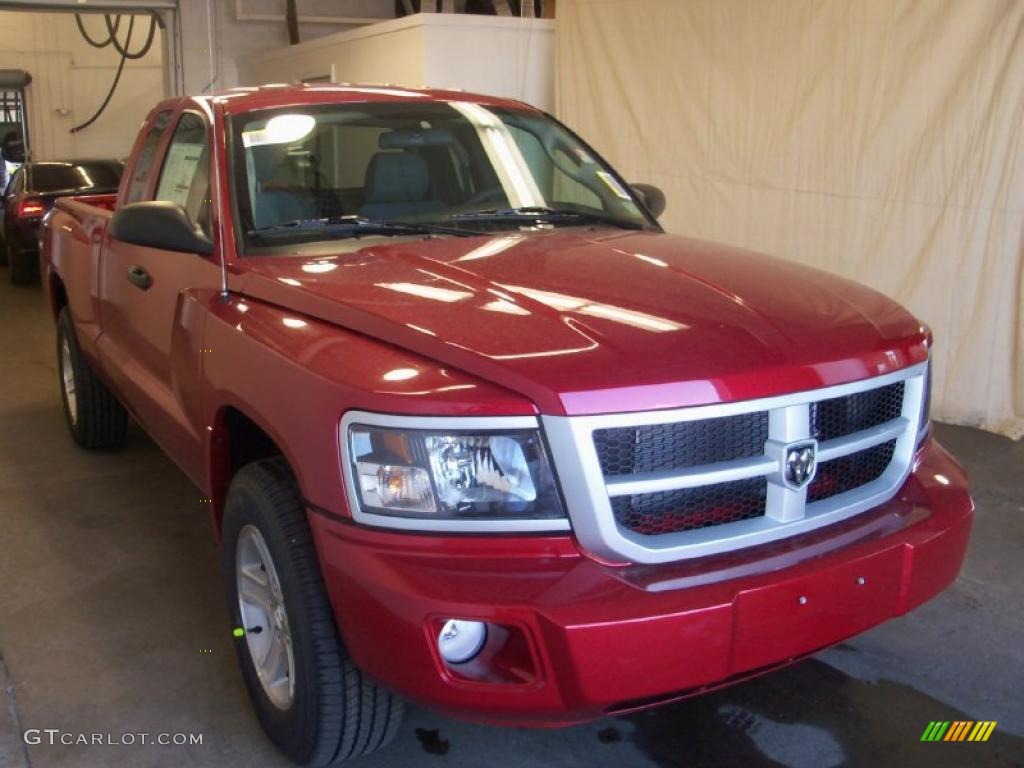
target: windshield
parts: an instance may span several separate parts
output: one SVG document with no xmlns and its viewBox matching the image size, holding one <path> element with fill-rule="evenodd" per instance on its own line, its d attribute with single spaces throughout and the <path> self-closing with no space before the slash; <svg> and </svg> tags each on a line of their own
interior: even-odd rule
<svg viewBox="0 0 1024 768">
<path fill-rule="evenodd" d="M 86 161 L 78 163 L 51 162 L 31 164 L 29 184 L 32 191 L 43 192 L 66 190 L 97 190 L 113 191 L 118 188 L 123 168 L 122 163 L 115 161 Z"/>
<path fill-rule="evenodd" d="M 453 233 L 600 223 L 634 229 L 655 227 L 638 206 L 626 184 L 586 146 L 554 120 L 538 112 L 506 109 L 466 102 L 368 102 L 248 113 L 233 119 L 233 163 L 239 228 L 248 246 L 273 246 L 348 236 L 357 228 L 375 234 L 399 234 L 413 230 Z M 417 225 L 388 231 L 384 224 Z"/>
</svg>

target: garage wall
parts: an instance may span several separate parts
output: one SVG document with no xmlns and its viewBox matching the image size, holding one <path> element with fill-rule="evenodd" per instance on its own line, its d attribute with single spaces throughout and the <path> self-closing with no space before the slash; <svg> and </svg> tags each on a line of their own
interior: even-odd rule
<svg viewBox="0 0 1024 768">
<path fill-rule="evenodd" d="M 300 81 L 316 77 L 333 76 L 335 82 L 386 83 L 408 85 L 425 83 L 426 77 L 426 38 L 416 16 L 385 22 L 361 29 L 338 33 L 295 46 L 286 45 L 240 57 L 238 65 L 240 85 L 251 85 Z"/>
<path fill-rule="evenodd" d="M 110 105 L 97 122 L 80 133 L 70 134 L 69 129 L 88 119 L 104 100 L 121 58 L 112 47 L 97 49 L 89 46 L 80 36 L 72 14 L 0 11 L 0 68 L 25 69 L 33 76 L 33 83 L 25 90 L 33 154 L 36 159 L 58 159 L 68 157 L 122 157 L 129 151 L 139 125 L 150 108 L 164 93 L 161 32 L 157 30 L 157 37 L 148 55 L 140 60 L 127 62 L 118 88 Z M 137 16 L 131 51 L 140 49 L 149 28 L 149 17 Z M 104 39 L 107 32 L 100 16 L 84 20 L 93 39 Z M 120 39 L 124 39 L 127 22 L 124 18 Z"/>
<path fill-rule="evenodd" d="M 369 83 L 456 88 L 520 99 L 545 109 L 554 109 L 554 22 L 549 20 L 432 13 L 414 15 L 324 37 L 311 42 L 243 56 L 238 63 L 241 84 L 300 81 L 316 75 L 333 75 L 335 82 Z"/>
<path fill-rule="evenodd" d="M 105 97 L 114 76 L 120 58 L 112 48 L 97 50 L 80 38 L 72 13 L 0 11 L 0 68 L 26 69 L 34 78 L 26 94 L 33 152 L 37 159 L 94 156 L 123 156 L 129 151 L 138 127 L 152 106 L 165 95 L 163 31 L 159 31 L 149 55 L 139 61 L 128 61 L 113 100 L 100 120 L 79 134 L 69 134 L 69 129 L 90 117 Z M 287 45 L 288 38 L 281 0 L 179 0 L 180 56 L 183 91 L 192 95 L 238 85 L 237 57 L 255 51 L 265 51 Z M 346 29 L 360 29 L 359 21 L 394 18 L 394 0 L 299 0 L 300 13 L 307 22 L 299 25 L 302 39 L 311 40 Z M 86 14 L 86 24 L 94 40 L 106 37 L 102 16 Z M 133 50 L 138 48 L 148 30 L 148 17 L 136 16 Z"/>
<path fill-rule="evenodd" d="M 1024 2 L 1010 0 L 558 0 L 557 99 L 559 115 L 590 140 L 631 179 L 655 183 L 665 190 L 669 203 L 663 222 L 669 230 L 770 252 L 844 274 L 894 296 L 932 326 L 936 338 L 934 415 L 1018 437 L 1024 434 L 1024 273 Z"/>
<path fill-rule="evenodd" d="M 184 91 L 189 94 L 200 94 L 215 89 L 225 89 L 240 85 L 237 59 L 251 54 L 273 50 L 288 45 L 287 27 L 283 16 L 285 4 L 282 0 L 179 0 L 182 32 Z M 376 18 L 384 20 L 394 18 L 395 0 L 298 0 L 300 19 L 311 19 L 315 21 L 300 24 L 299 31 L 301 41 L 311 41 L 346 30 L 362 28 L 355 21 Z M 213 54 L 212 71 L 209 51 L 211 39 Z M 349 18 L 354 23 L 340 23 Z"/>
<path fill-rule="evenodd" d="M 555 23 L 550 20 L 507 18 L 480 15 L 424 14 L 427 34 L 427 68 L 426 85 L 448 87 L 517 99 L 549 111 L 554 110 L 554 53 Z"/>
</svg>

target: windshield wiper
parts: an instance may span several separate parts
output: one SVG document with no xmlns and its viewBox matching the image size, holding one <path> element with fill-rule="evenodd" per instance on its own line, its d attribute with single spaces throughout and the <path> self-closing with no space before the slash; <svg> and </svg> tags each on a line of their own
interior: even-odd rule
<svg viewBox="0 0 1024 768">
<path fill-rule="evenodd" d="M 499 208 L 470 211 L 453 214 L 447 218 L 454 221 L 489 220 L 513 220 L 536 221 L 547 223 L 567 222 L 578 223 L 600 223 L 628 229 L 641 229 L 645 226 L 642 223 L 596 213 L 585 212 L 572 209 L 560 209 L 543 206 L 526 206 L 522 207 Z"/>
<path fill-rule="evenodd" d="M 474 230 L 430 223 L 408 222 L 372 219 L 356 215 L 342 216 L 292 220 L 277 224 L 256 228 L 248 231 L 248 235 L 262 239 L 279 235 L 295 235 L 306 236 L 327 231 L 334 237 L 357 237 L 369 235 L 446 234 L 463 237 L 481 234 Z"/>
</svg>

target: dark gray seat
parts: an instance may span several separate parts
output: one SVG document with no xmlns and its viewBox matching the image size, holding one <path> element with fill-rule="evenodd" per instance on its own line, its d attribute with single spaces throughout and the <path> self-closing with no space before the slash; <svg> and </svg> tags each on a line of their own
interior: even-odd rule
<svg viewBox="0 0 1024 768">
<path fill-rule="evenodd" d="M 430 182 L 427 164 L 421 156 L 415 153 L 403 152 L 378 152 L 372 158 L 367 168 L 365 187 L 365 202 L 360 211 L 360 215 L 374 219 L 388 219 L 399 220 L 444 209 L 445 204 L 441 201 L 428 198 Z"/>
<path fill-rule="evenodd" d="M 289 190 L 268 189 L 258 193 L 255 200 L 254 211 L 254 224 L 257 228 L 281 224 L 296 220 L 317 218 L 317 212 L 311 201 Z"/>
<path fill-rule="evenodd" d="M 279 146 L 255 147 L 252 156 L 258 187 L 253 202 L 253 223 L 256 228 L 271 226 L 297 220 L 317 218 L 319 214 L 312 198 L 306 194 L 303 181 L 296 173 L 283 149 Z"/>
</svg>

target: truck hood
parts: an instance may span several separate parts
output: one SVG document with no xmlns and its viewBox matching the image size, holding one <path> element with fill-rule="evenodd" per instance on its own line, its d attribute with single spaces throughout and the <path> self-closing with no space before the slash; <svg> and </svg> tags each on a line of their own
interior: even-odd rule
<svg viewBox="0 0 1024 768">
<path fill-rule="evenodd" d="M 241 259 L 230 272 L 230 290 L 380 339 L 483 378 L 529 397 L 544 414 L 580 414 L 676 407 L 761 397 L 863 379 L 926 360 L 927 330 L 897 304 L 875 291 L 820 271 L 756 253 L 662 233 L 574 228 L 543 232 L 520 232 L 489 237 L 343 241 L 326 256 L 263 256 Z"/>
</svg>

